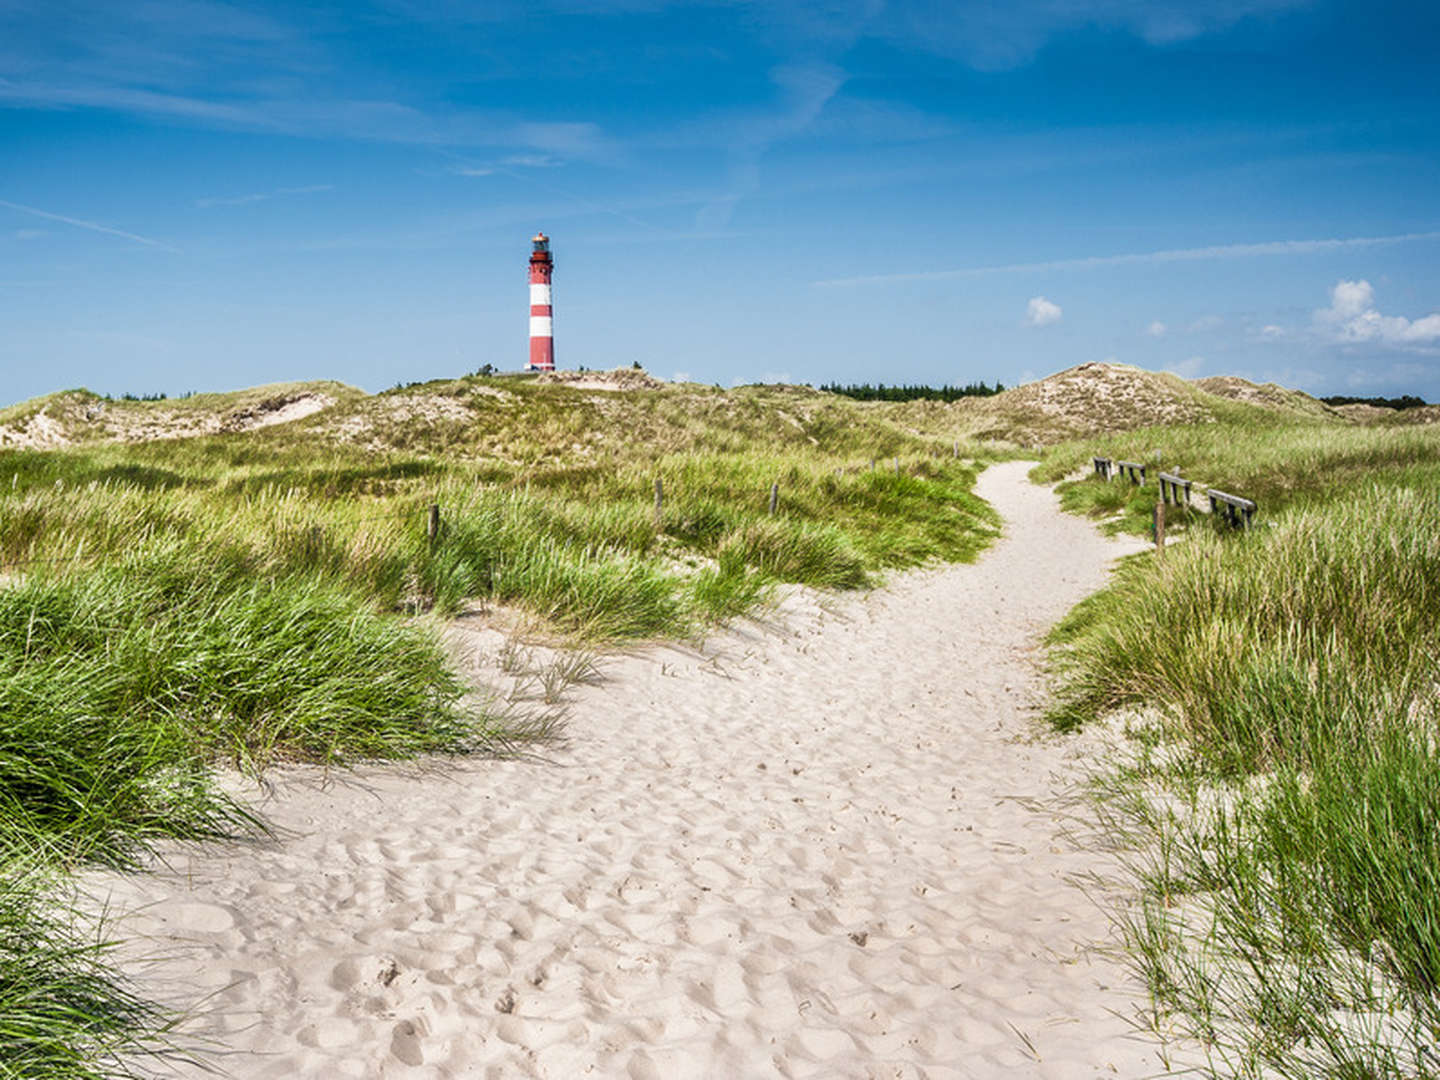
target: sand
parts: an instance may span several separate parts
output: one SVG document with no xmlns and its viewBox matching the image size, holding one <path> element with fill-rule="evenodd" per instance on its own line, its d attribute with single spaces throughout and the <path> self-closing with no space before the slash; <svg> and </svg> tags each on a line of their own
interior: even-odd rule
<svg viewBox="0 0 1440 1080">
<path fill-rule="evenodd" d="M 1039 636 L 1105 577 L 1108 562 L 1137 542 L 1102 539 L 1087 522 L 1059 514 L 1052 493 L 1026 483 L 1024 462 L 988 469 L 978 489 L 1006 518 L 1006 535 L 975 564 L 905 573 L 872 594 L 837 598 L 796 591 L 768 621 L 741 623 L 696 648 L 657 645 L 600 661 L 603 683 L 574 690 L 567 742 L 537 761 L 471 761 L 435 769 L 372 767 L 344 777 L 296 767 L 280 771 L 260 809 L 288 835 L 271 844 L 167 848 L 168 864 L 147 875 L 93 875 L 88 883 L 118 917 L 129 968 L 146 992 L 191 1011 L 181 1031 L 219 1046 L 207 1060 L 237 1077 L 1144 1077 L 1165 1072 L 1166 1058 L 1127 1019 L 1145 1006 L 1141 987 L 1107 951 L 1116 943 L 1105 913 L 1074 881 L 1114 870 L 1108 856 L 1069 843 L 1061 819 L 1094 747 L 1037 728 Z M 454 632 L 493 667 L 500 635 L 464 619 Z"/>
</svg>

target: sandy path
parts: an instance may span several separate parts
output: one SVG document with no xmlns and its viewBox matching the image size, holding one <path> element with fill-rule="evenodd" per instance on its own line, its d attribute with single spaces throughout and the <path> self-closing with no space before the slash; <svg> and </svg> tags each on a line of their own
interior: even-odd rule
<svg viewBox="0 0 1440 1080">
<path fill-rule="evenodd" d="M 1110 937 L 1105 918 L 1069 879 L 1109 864 L 1060 840 L 1051 807 L 1084 746 L 1070 739 L 1032 740 L 1038 634 L 1103 579 L 1109 560 L 1135 543 L 1104 540 L 1084 521 L 1059 514 L 1051 492 L 1028 485 L 1020 462 L 987 470 L 978 489 L 1007 519 L 1006 535 L 977 564 L 912 573 L 865 597 L 790 602 L 782 628 L 746 624 L 695 650 L 665 647 L 604 661 L 605 684 L 577 691 L 567 744 L 548 763 L 471 761 L 437 776 L 380 768 L 324 787 L 309 770 L 285 771 L 263 812 L 294 835 L 278 844 L 171 851 L 168 871 L 96 879 L 137 930 L 166 958 L 136 969 L 149 991 L 198 1010 L 188 1025 L 228 1048 L 215 1061 L 237 1077 L 1143 1077 L 1164 1071 L 1161 1056 L 1122 1019 L 1141 999 L 1133 980 L 1089 947 Z"/>
</svg>

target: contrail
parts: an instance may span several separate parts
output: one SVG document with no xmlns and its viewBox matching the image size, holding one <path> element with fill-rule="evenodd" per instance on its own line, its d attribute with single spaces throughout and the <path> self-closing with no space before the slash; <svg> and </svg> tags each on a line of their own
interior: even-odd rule
<svg viewBox="0 0 1440 1080">
<path fill-rule="evenodd" d="M 160 241 L 93 222 L 53 213 L 36 208 L 0 199 L 0 206 L 26 213 L 42 218 L 122 238 L 175 253 L 179 253 L 179 249 Z"/>
<path fill-rule="evenodd" d="M 823 287 L 836 287 L 924 280 L 969 278 L 1012 273 L 1101 268 L 1116 266 L 1278 255 L 1309 254 L 1418 241 L 1440 239 L 1440 230 L 1378 237 L 1361 237 L 1340 239 L 1290 240 L 1248 244 L 1236 244 L 1023 263 L 945 270 L 872 275 L 814 281 L 812 285 Z"/>
</svg>

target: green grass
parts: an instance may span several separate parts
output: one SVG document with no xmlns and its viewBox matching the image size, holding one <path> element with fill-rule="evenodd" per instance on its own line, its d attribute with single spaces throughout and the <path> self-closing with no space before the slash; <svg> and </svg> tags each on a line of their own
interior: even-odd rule
<svg viewBox="0 0 1440 1080">
<path fill-rule="evenodd" d="M 1440 507 L 1435 486 L 1408 488 L 1387 474 L 1342 494 L 1329 481 L 1250 535 L 1196 531 L 1158 563 L 1147 555 L 1129 560 L 1112 587 L 1082 603 L 1052 635 L 1064 685 L 1051 717 L 1063 727 L 1086 723 L 1117 710 L 1142 710 L 1149 719 L 1137 769 L 1110 777 L 1102 787 L 1109 824 L 1138 838 L 1132 865 L 1145 894 L 1129 921 L 1130 943 L 1160 1005 L 1183 1017 L 1191 1032 L 1209 1042 L 1217 1075 L 1391 1077 L 1436 1075 L 1440 1064 L 1429 1054 L 1440 1038 Z"/>
<path fill-rule="evenodd" d="M 124 1055 L 170 1053 L 163 1036 L 167 1018 L 162 1011 L 140 997 L 104 964 L 111 944 L 80 929 L 84 919 L 66 906 L 51 872 L 40 861 L 13 851 L 0 856 L 0 1079 L 43 1078 L 50 1080 L 97 1080 L 105 1076 L 132 1076 L 135 1072 L 121 1063 Z"/>
<path fill-rule="evenodd" d="M 495 461 L 401 456 L 379 460 L 357 449 L 278 446 L 257 434 L 167 443 L 173 452 L 161 459 L 155 446 L 0 453 L 0 566 L 69 559 L 101 564 L 143 540 L 165 538 L 218 562 L 239 562 L 256 574 L 319 573 L 353 586 L 390 609 L 453 611 L 471 598 L 491 598 L 529 607 L 566 631 L 601 640 L 689 632 L 719 614 L 734 613 L 735 586 L 718 608 L 714 568 L 753 599 L 775 582 L 850 588 L 870 582 L 875 571 L 938 559 L 971 559 L 994 533 L 994 514 L 970 493 L 976 470 L 917 440 L 901 475 L 818 450 L 781 457 L 759 453 L 677 453 L 642 462 L 516 466 Z M 440 504 L 442 528 L 434 545 L 424 536 L 426 507 Z M 665 487 L 658 530 L 653 502 L 656 477 Z M 779 512 L 767 514 L 770 484 L 780 484 Z"/>
</svg>

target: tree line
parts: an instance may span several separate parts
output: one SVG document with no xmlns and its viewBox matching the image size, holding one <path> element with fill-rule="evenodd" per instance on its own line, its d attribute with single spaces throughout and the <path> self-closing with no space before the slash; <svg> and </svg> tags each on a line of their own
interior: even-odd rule
<svg viewBox="0 0 1440 1080">
<path fill-rule="evenodd" d="M 1339 395 L 1334 395 L 1321 398 L 1324 403 L 1333 406 L 1356 404 L 1363 404 L 1400 410 L 1426 406 L 1427 402 L 1418 396 L 1412 395 L 1405 395 L 1393 398 L 1381 397 L 1363 397 Z"/>
<path fill-rule="evenodd" d="M 888 386 L 883 384 L 873 385 L 869 383 L 844 385 L 837 383 L 823 384 L 818 388 L 822 391 L 837 394 L 864 401 L 900 402 L 920 399 L 950 402 L 967 397 L 991 396 L 1001 392 L 1006 388 L 998 380 L 993 387 L 982 381 L 959 386 L 898 385 Z"/>
</svg>

